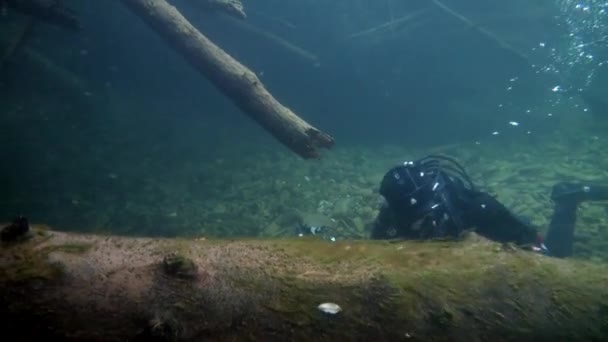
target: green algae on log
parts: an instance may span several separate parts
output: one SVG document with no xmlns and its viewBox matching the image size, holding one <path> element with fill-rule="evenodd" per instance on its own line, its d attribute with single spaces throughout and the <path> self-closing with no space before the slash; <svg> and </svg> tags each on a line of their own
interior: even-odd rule
<svg viewBox="0 0 608 342">
<path fill-rule="evenodd" d="M 190 341 L 203 340 L 428 340 L 549 340 L 600 340 L 608 337 L 608 266 L 574 260 L 556 259 L 502 246 L 474 236 L 462 242 L 437 241 L 432 242 L 343 241 L 335 243 L 309 238 L 282 240 L 203 240 L 128 238 L 41 231 L 36 227 L 32 238 L 23 243 L 0 246 L 0 314 L 4 317 L 0 326 L 6 334 L 17 334 L 26 340 L 46 337 L 83 340 L 117 340 L 150 339 Z M 191 265 L 197 276 L 186 279 L 167 275 L 162 263 L 168 252 Z M 332 316 L 317 309 L 321 303 L 336 303 L 343 310 Z"/>
</svg>

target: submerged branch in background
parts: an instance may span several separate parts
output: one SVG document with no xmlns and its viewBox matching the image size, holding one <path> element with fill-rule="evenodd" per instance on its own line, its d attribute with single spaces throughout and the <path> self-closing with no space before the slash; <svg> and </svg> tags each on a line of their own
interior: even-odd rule
<svg viewBox="0 0 608 342">
<path fill-rule="evenodd" d="M 79 31 L 81 27 L 81 24 L 74 11 L 63 5 L 62 1 L 58 0 L 0 0 L 0 5 L 6 5 L 10 8 L 41 21 L 66 29 L 74 31 Z"/>
<path fill-rule="evenodd" d="M 270 16 L 261 12 L 253 11 L 255 10 L 248 9 L 248 13 L 252 13 L 253 14 L 257 17 L 259 17 L 271 22 L 275 22 L 282 26 L 282 27 L 290 29 L 297 29 L 296 25 L 287 20 L 286 19 L 272 16 Z"/>
<path fill-rule="evenodd" d="M 291 53 L 300 59 L 307 61 L 315 66 L 320 66 L 320 61 L 316 55 L 300 47 L 273 33 L 257 27 L 245 21 L 235 19 L 229 16 L 223 16 L 235 26 L 243 30 L 247 31 L 264 38 L 276 44 L 285 50 Z"/>
<path fill-rule="evenodd" d="M 25 47 L 20 52 L 28 66 L 42 74 L 47 74 L 57 86 L 71 91 L 75 94 L 83 95 L 89 93 L 89 86 L 83 79 L 73 72 L 65 68 L 54 62 L 43 54 L 31 48 Z"/>
<path fill-rule="evenodd" d="M 439 0 L 431 0 L 437 7 L 449 15 L 452 16 L 465 24 L 470 28 L 498 44 L 498 46 L 523 60 L 527 63 L 529 63 L 529 57 L 524 53 L 520 51 L 504 40 L 492 32 L 474 22 L 450 8 Z"/>
<path fill-rule="evenodd" d="M 351 39 L 358 38 L 366 36 L 373 34 L 379 34 L 384 33 L 389 30 L 395 30 L 402 26 L 402 25 L 407 24 L 417 19 L 427 12 L 429 9 L 422 9 L 407 14 L 400 18 L 396 19 L 390 21 L 374 27 L 352 34 L 348 37 Z"/>
<path fill-rule="evenodd" d="M 34 20 L 29 16 L 24 23 L 18 26 L 17 32 L 10 34 L 10 40 L 5 51 L 0 60 L 0 72 L 2 71 L 5 65 L 11 61 L 18 52 L 22 49 L 25 44 L 27 40 L 31 35 L 32 29 L 34 24 Z"/>
<path fill-rule="evenodd" d="M 36 22 L 36 18 L 28 17 L 22 22 L 20 22 L 16 29 L 8 34 L 9 42 L 0 41 L 0 46 L 7 46 L 0 60 L 0 72 L 7 68 L 6 65 L 10 63 L 12 67 L 23 65 L 32 70 L 28 70 L 39 78 L 43 75 L 53 82 L 55 86 L 62 88 L 67 89 L 75 94 L 83 94 L 88 92 L 88 85 L 78 75 L 58 64 L 54 62 L 43 54 L 31 47 L 27 46 L 28 39 L 32 36 L 32 31 Z"/>
<path fill-rule="evenodd" d="M 197 70 L 208 79 L 227 96 L 245 113 L 257 122 L 282 143 L 303 158 L 320 158 L 320 148 L 332 148 L 334 141 L 332 137 L 310 125 L 274 98 L 267 90 L 261 81 L 254 73 L 212 42 L 194 27 L 176 8 L 170 5 L 164 0 L 121 0 L 125 5 L 145 22 L 163 38 L 165 42 L 180 54 Z"/>
<path fill-rule="evenodd" d="M 244 20 L 247 16 L 245 12 L 244 7 L 241 0 L 190 0 L 190 4 L 202 7 L 206 9 L 220 11 L 224 12 L 230 15 Z"/>
</svg>

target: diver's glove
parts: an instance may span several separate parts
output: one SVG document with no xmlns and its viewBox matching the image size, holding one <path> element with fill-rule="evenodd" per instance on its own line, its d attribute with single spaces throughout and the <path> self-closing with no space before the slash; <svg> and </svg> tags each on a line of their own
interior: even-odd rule
<svg viewBox="0 0 608 342">
<path fill-rule="evenodd" d="M 545 255 L 551 255 L 550 251 L 549 250 L 546 245 L 545 245 L 543 236 L 539 233 L 537 233 L 535 241 L 531 243 L 527 243 L 525 244 L 519 245 L 521 249 L 534 252 Z"/>
<path fill-rule="evenodd" d="M 550 252 L 546 246 L 544 242 L 544 239 L 542 235 L 538 234 L 537 233 L 536 244 L 532 246 L 532 250 L 541 254 L 548 255 L 550 255 Z"/>
</svg>

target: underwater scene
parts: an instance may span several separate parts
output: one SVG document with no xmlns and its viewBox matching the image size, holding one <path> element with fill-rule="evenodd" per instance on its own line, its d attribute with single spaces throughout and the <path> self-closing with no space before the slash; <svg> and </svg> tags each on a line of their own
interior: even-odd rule
<svg viewBox="0 0 608 342">
<path fill-rule="evenodd" d="M 0 0 L 0 218 L 4 253 L 0 253 L 0 303 L 41 329 L 25 335 L 24 340 L 49 336 L 69 341 L 138 340 L 431 340 L 545 339 L 549 337 L 577 340 L 608 338 L 608 293 L 604 292 L 608 257 L 608 0 L 342 0 L 326 1 L 304 0 Z M 147 297 L 130 298 L 136 285 L 126 285 L 108 307 L 89 299 L 95 318 L 48 318 L 66 309 L 49 299 L 29 302 L 19 287 L 39 291 L 40 283 L 23 285 L 31 279 L 56 280 L 59 274 L 94 279 L 102 268 L 95 294 L 128 281 L 141 265 L 143 277 L 159 280 L 148 290 L 155 294 L 151 314 L 143 303 Z M 470 285 L 495 304 L 488 317 L 483 300 L 460 299 L 456 293 Z M 481 267 L 461 276 L 456 269 L 500 259 L 502 263 L 487 281 Z M 142 320 L 116 329 L 110 318 L 147 311 Z M 157 257 L 164 272 L 178 279 L 179 286 L 143 265 Z M 302 273 L 320 282 L 327 299 L 308 294 L 317 284 L 300 283 Z M 529 274 L 513 275 L 536 264 L 549 265 L 537 274 L 552 279 L 549 284 Z M 188 296 L 194 283 L 213 284 L 213 294 Z M 83 253 L 91 254 L 90 269 L 69 272 Z M 269 289 L 283 296 L 256 310 Z M 235 315 L 250 290 L 261 294 L 249 298 L 247 314 Z M 326 262 L 341 271 L 331 276 L 314 262 Z M 234 311 L 216 306 L 216 301 L 232 301 Z M 362 288 L 354 284 L 378 271 Z M 522 297 L 505 304 L 501 298 L 515 294 Z M 289 268 L 287 260 L 310 260 Z M 131 264 L 110 272 L 111 263 Z M 558 306 L 558 314 L 536 305 Z M 371 321 L 350 320 L 354 312 Z M 357 289 L 354 300 L 343 289 Z M 402 277 L 414 269 L 416 280 Z M 3 330 L 21 333 L 14 328 L 2 323 Z M 408 319 L 416 309 L 427 313 Z M 540 294 L 543 285 L 555 290 Z M 386 309 L 400 312 L 388 318 Z M 443 295 L 430 301 L 435 290 Z M 15 244 L 26 233 L 29 240 Z M 10 268 L 26 259 L 27 265 Z"/>
</svg>

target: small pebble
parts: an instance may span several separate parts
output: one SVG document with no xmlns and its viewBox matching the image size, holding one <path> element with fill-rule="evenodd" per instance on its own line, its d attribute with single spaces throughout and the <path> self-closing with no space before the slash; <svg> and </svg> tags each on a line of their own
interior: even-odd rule
<svg viewBox="0 0 608 342">
<path fill-rule="evenodd" d="M 333 315 L 338 313 L 342 310 L 340 306 L 334 303 L 323 303 L 318 306 L 318 308 L 319 310 L 325 313 L 331 314 Z"/>
</svg>

